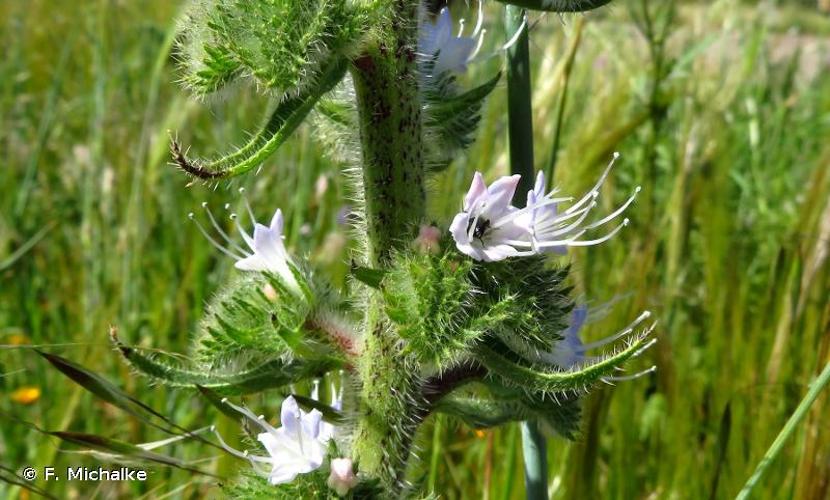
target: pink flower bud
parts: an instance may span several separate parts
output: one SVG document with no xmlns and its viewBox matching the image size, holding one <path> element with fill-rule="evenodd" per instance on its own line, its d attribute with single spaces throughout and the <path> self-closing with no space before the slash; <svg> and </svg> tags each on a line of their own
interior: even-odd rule
<svg viewBox="0 0 830 500">
<path fill-rule="evenodd" d="M 331 460 L 330 468 L 331 470 L 327 483 L 330 488 L 337 492 L 337 495 L 344 496 L 357 484 L 358 480 L 353 470 L 353 464 L 351 459 L 347 458 L 336 458 Z"/>
</svg>

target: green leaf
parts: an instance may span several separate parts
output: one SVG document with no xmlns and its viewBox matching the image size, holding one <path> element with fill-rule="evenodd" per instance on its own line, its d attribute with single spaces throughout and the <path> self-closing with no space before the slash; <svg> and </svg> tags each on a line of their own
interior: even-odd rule
<svg viewBox="0 0 830 500">
<path fill-rule="evenodd" d="M 558 370 L 553 366 L 524 362 L 505 355 L 511 351 L 498 342 L 482 343 L 475 348 L 476 357 L 491 373 L 509 386 L 521 387 L 528 391 L 551 394 L 568 391 L 584 391 L 589 386 L 613 374 L 617 367 L 638 354 L 652 343 L 648 336 L 650 329 L 635 336 L 627 347 L 598 361 L 568 370 Z"/>
<path fill-rule="evenodd" d="M 146 375 L 171 387 L 185 387 L 202 386 L 223 396 L 248 394 L 276 388 L 310 378 L 319 377 L 332 370 L 340 368 L 344 365 L 341 360 L 329 357 L 308 361 L 273 359 L 251 369 L 231 374 L 207 372 L 183 368 L 168 362 L 164 362 L 144 354 L 139 350 L 122 343 L 113 335 L 113 341 L 129 364 Z"/>
<path fill-rule="evenodd" d="M 503 3 L 513 5 L 532 10 L 563 13 L 572 12 L 583 12 L 595 9 L 610 3 L 611 0 L 497 0 Z"/>
<path fill-rule="evenodd" d="M 319 75 L 310 78 L 315 82 L 297 94 L 287 95 L 271 112 L 270 117 L 260 131 L 247 143 L 236 151 L 214 160 L 189 159 L 177 141 L 171 140 L 171 151 L 175 164 L 184 171 L 198 178 L 205 179 L 213 179 L 233 177 L 247 172 L 262 164 L 266 160 L 285 142 L 302 122 L 321 97 L 332 89 L 344 76 L 348 67 L 348 60 L 344 57 L 337 56 L 324 66 Z"/>
<path fill-rule="evenodd" d="M 425 89 L 423 94 L 424 108 L 424 121 L 426 133 L 431 139 L 427 141 L 429 169 L 435 173 L 448 166 L 459 150 L 467 149 L 472 143 L 481 117 L 480 112 L 486 98 L 494 89 L 501 77 L 501 72 L 494 77 L 481 85 L 458 95 L 453 77 L 444 77 Z"/>
</svg>

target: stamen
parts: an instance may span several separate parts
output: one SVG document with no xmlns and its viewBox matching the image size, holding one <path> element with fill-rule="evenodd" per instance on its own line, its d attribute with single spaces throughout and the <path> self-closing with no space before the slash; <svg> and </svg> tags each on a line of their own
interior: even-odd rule
<svg viewBox="0 0 830 500">
<path fill-rule="evenodd" d="M 456 36 L 457 38 L 461 38 L 463 34 L 465 22 L 465 19 L 463 18 L 462 17 L 459 21 L 459 30 Z"/>
<path fill-rule="evenodd" d="M 229 218 L 234 221 L 238 231 L 242 236 L 246 243 L 252 250 L 254 247 L 254 242 L 253 238 L 249 235 L 247 233 L 242 227 L 238 220 L 238 216 L 235 212 L 229 215 Z"/>
<path fill-rule="evenodd" d="M 195 216 L 192 212 L 188 214 L 188 218 L 195 223 L 198 229 L 207 240 L 216 248 L 223 253 L 234 259 L 239 260 L 246 258 L 235 254 L 233 252 L 219 244 L 204 228 L 195 218 Z"/>
<path fill-rule="evenodd" d="M 247 408 L 242 406 L 236 405 L 225 399 L 224 403 L 228 405 L 240 413 L 241 413 L 262 427 L 266 432 L 270 433 L 274 433 L 278 430 L 272 426 L 265 420 L 263 416 L 259 416 L 255 415 L 252 411 Z"/>
<path fill-rule="evenodd" d="M 631 205 L 635 199 L 637 195 L 641 190 L 641 186 L 637 186 L 633 194 L 629 197 L 627 201 L 616 210 L 607 216 L 600 220 L 593 223 L 586 227 L 587 229 L 591 229 L 599 226 L 604 224 L 609 221 L 615 218 L 627 209 L 627 207 Z"/>
<path fill-rule="evenodd" d="M 555 237 L 561 235 L 570 233 L 581 225 L 590 213 L 591 209 L 596 206 L 596 202 L 594 202 L 581 211 L 581 216 L 575 221 L 569 225 L 563 228 L 547 232 L 548 228 L 542 225 L 542 229 L 538 231 L 547 237 Z M 580 210 L 567 216 L 558 219 L 557 222 L 580 214 Z M 549 224 L 555 227 L 558 223 L 556 224 Z"/>
<path fill-rule="evenodd" d="M 245 250 L 240 246 L 232 239 L 226 233 L 217 222 L 208 206 L 207 202 L 203 202 L 202 205 L 208 215 L 210 221 L 215 230 L 219 233 L 224 240 L 228 242 L 233 249 L 245 254 Z"/>
<path fill-rule="evenodd" d="M 651 366 L 651 367 L 641 371 L 634 374 L 623 376 L 615 376 L 603 377 L 603 381 L 609 381 L 614 382 L 627 381 L 634 380 L 655 372 L 657 368 L 656 365 Z"/>
<path fill-rule="evenodd" d="M 318 379 L 314 379 L 313 384 L 313 386 L 311 394 L 311 398 L 316 401 L 320 400 L 319 399 L 319 394 L 320 380 Z"/>
<path fill-rule="evenodd" d="M 566 214 L 577 209 L 592 197 L 595 198 L 599 196 L 599 189 L 605 181 L 616 161 L 620 156 L 619 152 L 615 152 L 610 162 L 596 184 L 594 186 L 580 201 L 570 207 L 564 212 Z"/>
<path fill-rule="evenodd" d="M 561 198 L 549 198 L 533 206 L 525 207 L 515 211 L 495 221 L 491 224 L 491 228 L 498 228 L 508 223 L 526 213 L 549 205 L 571 201 L 573 197 L 565 197 Z"/>
<path fill-rule="evenodd" d="M 621 229 L 629 224 L 629 219 L 626 218 L 623 223 L 619 225 L 607 235 L 603 237 L 596 239 L 592 240 L 574 241 L 569 244 L 569 246 L 590 246 L 600 244 L 614 237 Z"/>
<path fill-rule="evenodd" d="M 508 42 L 503 45 L 500 50 L 505 51 L 511 48 L 518 40 L 523 31 L 526 29 L 527 23 L 527 14 L 525 14 L 524 18 L 520 26 L 515 33 Z"/>
<path fill-rule="evenodd" d="M 477 44 L 475 48 L 471 54 L 467 59 L 468 63 L 474 59 L 478 55 L 483 44 L 484 36 L 486 32 L 486 28 L 479 33 Z"/>
<path fill-rule="evenodd" d="M 478 0 L 478 4 L 477 19 L 475 27 L 472 36 L 476 36 L 482 31 L 483 19 L 483 0 Z"/>
<path fill-rule="evenodd" d="M 242 198 L 247 211 L 252 223 L 256 223 L 256 219 L 247 198 L 244 193 L 245 193 L 245 189 L 246 188 L 243 187 L 239 188 L 239 192 Z"/>
<path fill-rule="evenodd" d="M 583 344 L 578 350 L 583 352 L 594 349 L 611 343 L 632 333 L 637 326 L 651 316 L 650 311 L 645 311 L 621 331 L 615 334 L 594 342 Z"/>
</svg>

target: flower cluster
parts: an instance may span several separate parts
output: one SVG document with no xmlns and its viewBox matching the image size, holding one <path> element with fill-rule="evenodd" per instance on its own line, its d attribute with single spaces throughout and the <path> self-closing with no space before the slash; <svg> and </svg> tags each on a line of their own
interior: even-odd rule
<svg viewBox="0 0 830 500">
<path fill-rule="evenodd" d="M 503 177 L 487 186 L 480 172 L 476 172 L 469 190 L 464 198 L 462 211 L 455 216 L 450 227 L 450 231 L 459 251 L 477 260 L 491 262 L 513 257 L 529 256 L 548 252 L 563 253 L 567 247 L 588 246 L 601 243 L 611 238 L 629 222 L 627 218 L 605 235 L 594 239 L 582 239 L 588 232 L 606 224 L 619 217 L 634 200 L 640 188 L 636 188 L 634 192 L 623 204 L 606 216 L 590 223 L 585 222 L 596 206 L 601 187 L 619 155 L 615 153 L 614 157 L 594 187 L 580 199 L 564 210 L 559 211 L 560 204 L 574 201 L 572 197 L 556 197 L 557 189 L 545 193 L 546 180 L 543 172 L 538 173 L 534 189 L 527 193 L 527 205 L 523 208 L 517 208 L 511 203 L 520 179 L 519 175 Z"/>
</svg>

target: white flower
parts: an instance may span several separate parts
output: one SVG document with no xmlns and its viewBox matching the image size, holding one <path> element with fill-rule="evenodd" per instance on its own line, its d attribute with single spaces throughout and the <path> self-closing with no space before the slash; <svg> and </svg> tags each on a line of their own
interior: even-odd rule
<svg viewBox="0 0 830 500">
<path fill-rule="evenodd" d="M 511 242 L 523 239 L 528 242 L 526 228 L 516 224 L 515 215 L 519 210 L 510 204 L 520 179 L 519 175 L 500 178 L 488 187 L 485 183 L 481 172 L 476 172 L 469 190 L 465 197 L 462 212 L 456 215 L 451 224 L 450 231 L 460 251 L 477 260 L 488 261 L 498 261 L 510 257 L 532 254 L 517 250 Z"/>
<path fill-rule="evenodd" d="M 418 48 L 418 52 L 429 61 L 433 62 L 431 75 L 440 75 L 447 71 L 462 73 L 466 71 L 468 63 L 473 59 L 480 49 L 485 31 L 481 29 L 483 20 L 480 12 L 476 26 L 470 36 L 463 36 L 464 20 L 460 20 L 458 33 L 453 35 L 454 23 L 448 8 L 444 7 L 440 12 L 435 22 L 424 21 L 421 25 Z"/>
<path fill-rule="evenodd" d="M 359 482 L 354 472 L 352 460 L 348 458 L 337 458 L 331 460 L 330 469 L 330 475 L 327 481 L 328 486 L 332 489 L 336 491 L 339 496 L 344 496 Z"/>
<path fill-rule="evenodd" d="M 291 260 L 286 251 L 283 240 L 284 219 L 281 210 L 277 208 L 269 226 L 265 226 L 255 221 L 253 237 L 240 230 L 245 241 L 252 253 L 246 253 L 244 258 L 239 259 L 235 264 L 236 269 L 247 271 L 271 272 L 277 274 L 287 286 L 298 290 L 298 285 L 289 265 Z"/>
<path fill-rule="evenodd" d="M 308 413 L 301 410 L 293 397 L 289 396 L 283 401 L 281 409 L 281 428 L 274 428 L 261 416 L 254 415 L 249 409 L 232 404 L 225 399 L 224 403 L 229 405 L 259 425 L 265 431 L 256 436 L 267 452 L 267 456 L 251 455 L 247 452 L 240 452 L 228 446 L 217 432 L 218 438 L 223 448 L 235 455 L 248 460 L 257 472 L 268 478 L 269 483 L 274 485 L 290 482 L 299 474 L 308 473 L 320 467 L 323 463 L 328 441 L 332 436 L 322 436 L 322 413 L 315 409 Z"/>
<path fill-rule="evenodd" d="M 527 207 L 520 209 L 509 204 L 521 176 L 502 177 L 487 188 L 479 172 L 475 174 L 471 187 L 465 198 L 463 209 L 453 220 L 450 229 L 459 250 L 477 260 L 496 261 L 511 257 L 519 257 L 551 252 L 564 253 L 565 247 L 597 245 L 611 238 L 628 223 L 628 218 L 604 236 L 594 239 L 581 239 L 585 234 L 617 218 L 634 200 L 641 188 L 637 187 L 628 200 L 610 214 L 586 225 L 585 221 L 596 204 L 600 189 L 619 154 L 615 153 L 614 157 L 594 187 L 578 201 L 563 211 L 559 211 L 558 204 L 574 200 L 569 197 L 555 197 L 557 190 L 545 193 L 545 175 L 539 172 L 534 189 L 527 193 Z"/>
<path fill-rule="evenodd" d="M 226 246 L 216 241 L 194 217 L 193 212 L 187 216 L 195 222 L 200 231 L 208 241 L 222 252 L 236 260 L 235 267 L 243 271 L 266 272 L 274 273 L 287 288 L 299 294 L 300 287 L 292 270 L 294 265 L 284 246 L 283 236 L 284 220 L 281 210 L 277 208 L 268 227 L 256 221 L 246 199 L 245 204 L 251 219 L 254 223 L 253 236 L 249 235 L 240 225 L 236 214 L 230 215 L 248 248 L 244 248 L 229 237 L 217 222 L 206 203 L 202 204 L 214 229 L 227 244 Z"/>
</svg>

